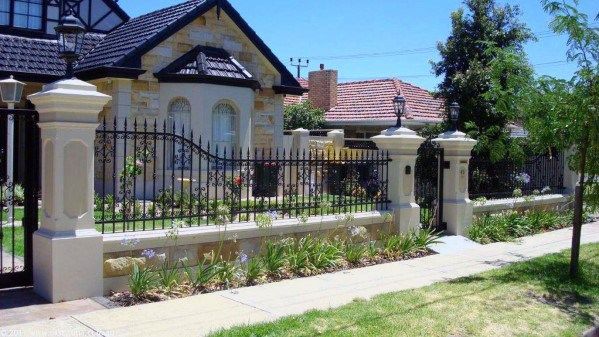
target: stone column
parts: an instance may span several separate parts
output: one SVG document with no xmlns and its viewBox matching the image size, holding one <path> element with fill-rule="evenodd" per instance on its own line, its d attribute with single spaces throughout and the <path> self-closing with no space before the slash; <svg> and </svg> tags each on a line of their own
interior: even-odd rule
<svg viewBox="0 0 599 337">
<path fill-rule="evenodd" d="M 571 169 L 568 164 L 570 157 L 574 154 L 574 150 L 571 149 L 564 152 L 564 170 L 563 174 L 564 194 L 574 195 L 576 187 L 579 181 L 579 173 Z M 556 191 L 552 191 L 552 193 L 557 193 Z"/>
<path fill-rule="evenodd" d="M 420 207 L 415 201 L 414 187 L 415 185 L 415 167 L 418 150 L 424 139 L 411 130 L 404 127 L 400 128 L 395 127 L 382 131 L 380 135 L 371 138 L 380 150 L 388 151 L 391 159 L 388 170 L 389 184 L 388 191 L 391 202 L 390 206 L 393 213 L 394 223 L 397 230 L 404 233 L 413 230 L 419 229 L 420 225 Z"/>
<path fill-rule="evenodd" d="M 102 267 L 103 245 L 102 235 L 95 229 L 93 209 L 94 177 L 94 149 L 95 131 L 98 125 L 98 114 L 111 97 L 97 92 L 95 86 L 76 79 L 68 79 L 45 85 L 41 92 L 27 96 L 35 105 L 39 113 L 39 126 L 41 130 L 42 170 L 42 212 L 40 229 L 33 234 L 33 264 L 34 292 L 54 303 L 102 295 L 103 291 Z"/>
<path fill-rule="evenodd" d="M 445 162 L 450 165 L 443 170 L 444 178 L 443 189 L 443 209 L 443 221 L 447 223 L 447 232 L 454 235 L 463 235 L 467 227 L 471 225 L 473 218 L 473 206 L 468 194 L 469 164 L 473 147 L 476 145 L 476 141 L 467 137 L 464 133 L 457 131 L 452 131 L 441 134 L 433 141 L 439 144 L 444 150 Z"/>
<path fill-rule="evenodd" d="M 310 145 L 309 142 L 310 135 L 309 134 L 309 130 L 300 128 L 291 131 L 293 139 L 291 151 L 288 155 L 289 158 L 294 159 L 302 159 L 305 152 L 305 159 L 309 158 Z M 302 193 L 302 191 L 307 191 L 308 185 L 302 184 L 301 173 L 302 172 L 298 172 L 299 167 L 291 165 L 289 172 L 289 176 L 285 178 L 290 180 L 285 182 L 285 186 L 289 186 L 292 188 L 297 188 L 298 193 Z"/>
<path fill-rule="evenodd" d="M 345 138 L 344 131 L 342 130 L 334 130 L 327 133 L 327 137 L 333 144 L 333 148 L 335 155 L 338 155 L 345 146 Z"/>
</svg>

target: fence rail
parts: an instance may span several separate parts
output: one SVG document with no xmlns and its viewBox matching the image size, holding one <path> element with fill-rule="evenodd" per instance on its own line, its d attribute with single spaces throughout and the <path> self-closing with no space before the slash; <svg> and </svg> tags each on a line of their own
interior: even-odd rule
<svg viewBox="0 0 599 337">
<path fill-rule="evenodd" d="M 469 194 L 472 199 L 480 197 L 491 198 L 500 198 L 511 197 L 517 188 L 524 195 L 530 195 L 534 193 L 562 193 L 564 189 L 564 179 L 563 174 L 565 161 L 563 153 L 556 155 L 547 154 L 530 157 L 521 163 L 508 159 L 497 162 L 492 162 L 486 157 L 473 153 L 470 163 L 469 172 Z"/>
<path fill-rule="evenodd" d="M 377 147 L 375 142 L 369 139 L 349 138 L 345 138 L 345 142 L 344 146 L 347 148 L 354 149 L 363 149 L 374 150 L 378 150 L 378 147 Z"/>
<path fill-rule="evenodd" d="M 333 214 L 388 209 L 388 164 L 390 160 L 387 153 L 371 150 L 349 155 L 342 153 L 324 153 L 316 151 L 291 151 L 272 149 L 220 149 L 186 131 L 184 126 L 160 124 L 156 121 L 126 122 L 117 126 L 116 118 L 110 126 L 105 120 L 97 131 L 96 144 L 96 179 L 95 216 L 98 229 L 105 233 L 151 230 L 169 228 L 173 221 L 184 221 L 188 226 L 210 225 L 225 220 L 236 222 L 252 221 L 263 212 L 277 213 L 277 218 L 292 218 L 304 215 Z"/>
</svg>

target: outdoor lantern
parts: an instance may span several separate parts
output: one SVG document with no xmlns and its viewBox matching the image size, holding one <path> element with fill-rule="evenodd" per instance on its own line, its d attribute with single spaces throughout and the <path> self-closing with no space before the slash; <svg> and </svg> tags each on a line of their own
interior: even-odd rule
<svg viewBox="0 0 599 337">
<path fill-rule="evenodd" d="M 12 74 L 9 79 L 1 80 L 0 83 L 0 93 L 2 101 L 8 105 L 9 109 L 14 109 L 14 105 L 21 101 L 22 94 L 25 83 L 15 80 Z"/>
<path fill-rule="evenodd" d="M 395 113 L 397 116 L 397 122 L 396 127 L 402 127 L 401 121 L 401 117 L 404 116 L 405 111 L 406 101 L 404 97 L 400 95 L 397 95 L 393 100 L 394 107 L 395 111 Z"/>
<path fill-rule="evenodd" d="M 457 131 L 458 129 L 458 123 L 459 119 L 460 107 L 458 103 L 457 102 L 453 102 L 450 106 L 450 119 L 452 123 L 452 131 Z"/>
<path fill-rule="evenodd" d="M 58 36 L 59 55 L 65 60 L 67 65 L 66 74 L 66 78 L 70 78 L 74 77 L 73 65 L 79 58 L 83 44 L 86 30 L 80 20 L 70 13 L 60 19 L 59 25 L 54 28 Z"/>
</svg>

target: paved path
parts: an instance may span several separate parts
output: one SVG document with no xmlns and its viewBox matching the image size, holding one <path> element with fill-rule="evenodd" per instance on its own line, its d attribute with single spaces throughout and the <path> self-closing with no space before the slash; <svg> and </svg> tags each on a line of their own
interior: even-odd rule
<svg viewBox="0 0 599 337">
<path fill-rule="evenodd" d="M 66 336 L 70 335 L 101 336 L 178 336 L 200 336 L 220 328 L 243 324 L 267 321 L 288 315 L 301 313 L 311 309 L 325 309 L 346 304 L 357 298 L 369 298 L 378 294 L 420 287 L 437 282 L 474 274 L 499 267 L 512 262 L 521 261 L 569 248 L 571 237 L 571 228 L 524 238 L 516 243 L 499 243 L 406 261 L 375 266 L 300 279 L 290 280 L 259 286 L 190 297 L 183 299 L 124 308 L 98 311 L 65 317 L 50 321 L 44 321 L 6 327 L 4 331 L 0 328 L 0 333 L 22 336 Z M 583 243 L 599 242 L 599 222 L 583 227 Z"/>
</svg>

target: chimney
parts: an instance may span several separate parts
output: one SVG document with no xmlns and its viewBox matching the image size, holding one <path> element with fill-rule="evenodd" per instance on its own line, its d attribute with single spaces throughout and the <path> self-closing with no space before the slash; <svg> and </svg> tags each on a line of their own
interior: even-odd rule
<svg viewBox="0 0 599 337">
<path fill-rule="evenodd" d="M 320 71 L 314 71 L 309 73 L 309 89 L 308 98 L 315 107 L 320 108 L 326 111 L 337 105 L 337 98 L 338 70 L 325 70 L 324 64 L 320 64 Z"/>
</svg>

